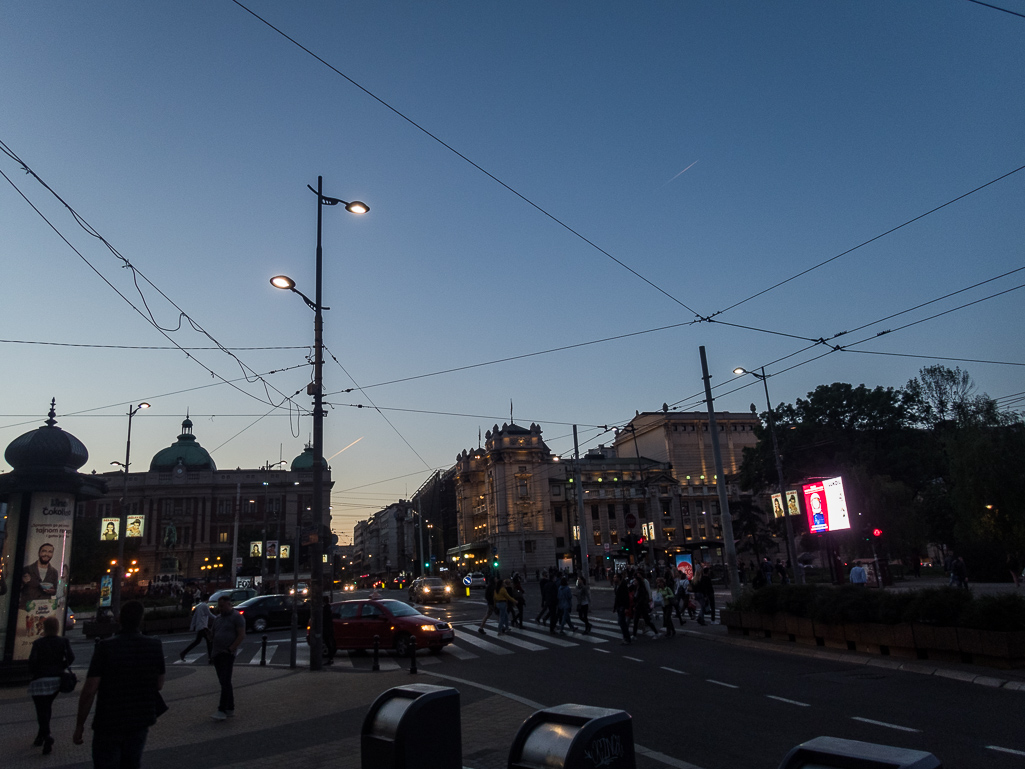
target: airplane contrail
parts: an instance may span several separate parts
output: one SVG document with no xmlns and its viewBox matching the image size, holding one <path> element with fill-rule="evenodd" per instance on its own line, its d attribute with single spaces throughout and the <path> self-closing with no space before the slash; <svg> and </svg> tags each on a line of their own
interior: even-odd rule
<svg viewBox="0 0 1025 769">
<path fill-rule="evenodd" d="M 689 165 L 661 186 L 666 186 L 695 165 L 698 161 L 696 160 Z"/>
<path fill-rule="evenodd" d="M 342 449 L 337 452 L 326 460 L 329 461 L 339 454 L 343 452 L 363 439 L 364 435 L 360 437 Z"/>
</svg>

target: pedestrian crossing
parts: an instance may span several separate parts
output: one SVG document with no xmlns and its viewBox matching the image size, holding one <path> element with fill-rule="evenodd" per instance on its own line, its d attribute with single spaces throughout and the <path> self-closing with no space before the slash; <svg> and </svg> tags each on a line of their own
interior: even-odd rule
<svg viewBox="0 0 1025 769">
<path fill-rule="evenodd" d="M 576 623 L 577 631 L 551 634 L 545 624 L 525 624 L 523 630 L 517 627 L 499 636 L 493 619 L 486 627 L 486 634 L 478 634 L 479 621 L 453 622 L 456 632 L 454 642 L 446 646 L 440 654 L 417 654 L 417 666 L 428 666 L 452 662 L 469 661 L 490 655 L 501 656 L 523 653 L 534 654 L 556 649 L 589 648 L 623 640 L 616 620 L 591 617 L 592 631 L 583 635 L 581 623 Z M 344 670 L 371 670 L 373 663 L 372 653 L 338 651 L 332 667 Z M 274 643 L 268 643 L 266 649 L 266 665 L 276 667 L 287 667 L 290 663 L 290 645 L 286 638 Z M 237 656 L 236 665 L 259 666 L 263 655 L 260 643 L 244 643 Z M 408 660 L 397 658 L 391 650 L 381 650 L 378 663 L 381 671 L 391 671 L 409 668 Z M 301 639 L 296 650 L 297 668 L 309 667 L 310 647 Z M 174 660 L 174 665 L 207 665 L 206 653 L 189 653 L 184 660 Z"/>
</svg>

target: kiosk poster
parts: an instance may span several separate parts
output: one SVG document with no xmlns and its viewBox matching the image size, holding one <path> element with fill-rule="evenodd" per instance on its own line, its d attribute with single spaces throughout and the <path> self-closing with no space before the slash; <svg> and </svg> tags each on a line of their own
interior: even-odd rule
<svg viewBox="0 0 1025 769">
<path fill-rule="evenodd" d="M 688 579 L 693 579 L 694 575 L 694 569 L 691 554 L 677 554 L 675 557 L 675 563 L 677 570 L 681 572 Z"/>
<path fill-rule="evenodd" d="M 850 522 L 841 477 L 835 477 L 820 482 L 804 485 L 803 490 L 810 531 L 814 533 L 850 529 Z"/>
<path fill-rule="evenodd" d="M 28 660 L 32 643 L 43 635 L 43 621 L 49 616 L 57 617 L 62 633 L 67 596 L 67 579 L 70 562 L 74 506 L 74 498 L 70 495 L 50 493 L 34 493 L 32 497 L 23 562 L 25 565 L 20 575 L 20 593 L 13 660 Z"/>
</svg>

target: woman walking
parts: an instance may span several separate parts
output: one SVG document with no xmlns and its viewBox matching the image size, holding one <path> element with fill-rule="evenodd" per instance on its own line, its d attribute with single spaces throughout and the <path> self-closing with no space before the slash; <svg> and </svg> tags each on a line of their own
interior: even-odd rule
<svg viewBox="0 0 1025 769">
<path fill-rule="evenodd" d="M 512 584 L 509 579 L 505 579 L 496 590 L 494 600 L 499 612 L 498 629 L 498 636 L 509 632 L 510 626 L 509 615 L 511 607 L 515 607 L 516 601 L 510 592 L 512 588 Z"/>
<path fill-rule="evenodd" d="M 576 632 L 576 626 L 571 622 L 572 598 L 572 591 L 568 584 L 567 578 L 565 576 L 560 579 L 560 583 L 557 594 L 557 608 L 559 620 L 559 633 L 564 635 L 567 624 L 572 632 Z"/>
<path fill-rule="evenodd" d="M 28 691 L 33 700 L 37 716 L 38 730 L 33 745 L 37 747 L 42 746 L 44 755 L 51 754 L 54 741 L 50 729 L 50 723 L 53 703 L 59 691 L 61 675 L 74 661 L 74 656 L 68 639 L 58 635 L 60 627 L 57 617 L 48 615 L 43 622 L 44 636 L 33 642 L 29 658 L 29 664 L 32 680 Z"/>
<path fill-rule="evenodd" d="M 589 620 L 590 588 L 586 578 L 581 576 L 578 581 L 578 616 L 584 625 L 583 634 L 589 634 L 591 630 L 592 626 Z"/>
<path fill-rule="evenodd" d="M 212 639 L 210 628 L 214 618 L 205 600 L 194 607 L 190 626 L 190 630 L 196 633 L 195 640 L 179 653 L 181 661 L 185 661 L 187 654 L 200 643 L 205 641 L 209 663 L 212 664 Z"/>
<path fill-rule="evenodd" d="M 656 580 L 656 590 L 662 599 L 662 608 L 663 628 L 667 638 L 677 635 L 672 617 L 673 611 L 674 592 L 672 588 L 667 585 L 665 580 L 661 577 Z"/>
</svg>

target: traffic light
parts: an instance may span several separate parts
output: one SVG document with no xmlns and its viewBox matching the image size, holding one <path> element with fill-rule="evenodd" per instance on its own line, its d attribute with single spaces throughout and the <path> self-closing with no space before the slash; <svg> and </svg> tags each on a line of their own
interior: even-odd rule
<svg viewBox="0 0 1025 769">
<path fill-rule="evenodd" d="M 881 536 L 883 532 L 880 528 L 874 528 L 872 531 L 872 536 L 876 538 L 882 537 Z"/>
<path fill-rule="evenodd" d="M 498 569 L 499 567 L 499 561 L 497 557 L 496 556 L 493 560 L 493 564 L 492 565 L 494 569 Z"/>
<path fill-rule="evenodd" d="M 430 563 L 429 561 L 424 563 L 424 567 L 425 569 L 429 569 L 430 567 Z"/>
</svg>

